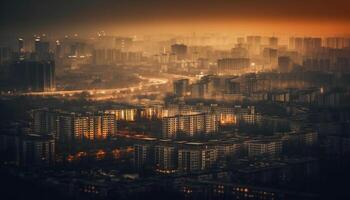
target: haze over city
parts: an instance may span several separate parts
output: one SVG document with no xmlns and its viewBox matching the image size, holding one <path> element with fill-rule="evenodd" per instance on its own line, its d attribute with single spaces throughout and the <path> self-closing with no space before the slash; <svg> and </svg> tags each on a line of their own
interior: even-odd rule
<svg viewBox="0 0 350 200">
<path fill-rule="evenodd" d="M 142 0 L 13 0 L 0 2 L 0 185 L 0 198 L 16 200 L 33 199 L 101 200 L 118 199 L 183 199 L 187 200 L 260 199 L 281 200 L 349 199 L 350 195 L 346 184 L 350 177 L 350 4 L 347 0 L 313 0 L 297 1 L 275 0 Z"/>
</svg>

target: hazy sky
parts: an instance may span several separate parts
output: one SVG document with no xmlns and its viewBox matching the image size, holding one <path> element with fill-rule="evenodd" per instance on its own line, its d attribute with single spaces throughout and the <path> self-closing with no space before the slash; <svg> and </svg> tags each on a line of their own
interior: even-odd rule
<svg viewBox="0 0 350 200">
<path fill-rule="evenodd" d="M 236 29 L 242 31 L 254 30 L 259 31 L 278 31 L 282 29 L 289 32 L 288 27 L 296 32 L 308 31 L 338 33 L 350 33 L 350 0 L 345 0 L 0 0 L 0 29 L 8 31 L 25 31 L 73 29 L 78 30 L 83 28 L 88 29 L 128 30 L 156 30 L 173 28 L 181 30 L 194 29 Z"/>
</svg>

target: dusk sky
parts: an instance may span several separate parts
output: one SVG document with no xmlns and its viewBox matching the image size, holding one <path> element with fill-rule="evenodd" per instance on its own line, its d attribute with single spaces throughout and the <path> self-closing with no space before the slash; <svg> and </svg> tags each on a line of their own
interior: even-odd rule
<svg viewBox="0 0 350 200">
<path fill-rule="evenodd" d="M 172 28 L 188 30 L 190 26 L 194 30 L 218 30 L 257 31 L 276 32 L 284 28 L 279 25 L 290 27 L 284 31 L 288 32 L 298 27 L 298 33 L 311 33 L 316 30 L 325 34 L 340 33 L 346 34 L 350 32 L 349 28 L 350 20 L 350 3 L 346 0 L 315 0 L 297 1 L 275 0 L 194 0 L 178 0 L 174 1 L 164 0 L 63 0 L 12 0 L 10 1 L 1 1 L 0 10 L 1 19 L 0 26 L 2 31 L 14 30 L 19 31 L 33 31 L 51 29 L 68 28 L 84 30 L 97 29 L 102 29 L 120 31 L 136 31 L 159 30 L 163 29 L 168 30 Z M 264 24 L 264 31 L 258 28 Z"/>
</svg>

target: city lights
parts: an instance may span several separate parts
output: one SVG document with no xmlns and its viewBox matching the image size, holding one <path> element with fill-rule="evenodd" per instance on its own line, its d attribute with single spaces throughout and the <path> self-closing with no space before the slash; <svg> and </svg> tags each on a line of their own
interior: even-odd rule
<svg viewBox="0 0 350 200">
<path fill-rule="evenodd" d="M 67 200 L 139 200 L 143 199 L 192 200 L 297 200 L 350 199 L 347 183 L 350 175 L 350 4 L 347 0 L 317 0 L 299 1 L 277 0 L 254 1 L 224 0 L 145 0 L 141 1 L 107 0 L 81 0 L 67 1 L 51 0 L 1 1 L 0 44 L 0 179 L 1 188 L 0 199 L 9 200 Z"/>
</svg>

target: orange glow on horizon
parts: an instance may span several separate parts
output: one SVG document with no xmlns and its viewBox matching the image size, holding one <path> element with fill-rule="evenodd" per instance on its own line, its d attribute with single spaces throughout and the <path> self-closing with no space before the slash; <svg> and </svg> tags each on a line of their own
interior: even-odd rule
<svg viewBox="0 0 350 200">
<path fill-rule="evenodd" d="M 110 23 L 103 26 L 106 31 L 112 34 L 160 34 L 175 33 L 179 34 L 196 32 L 197 33 L 224 33 L 242 35 L 253 34 L 266 35 L 270 35 L 274 34 L 278 36 L 290 36 L 297 35 L 301 36 L 305 35 L 312 36 L 331 36 L 335 35 L 339 36 L 350 35 L 350 21 L 316 20 L 294 20 L 292 21 L 280 19 L 280 20 L 273 19 L 253 20 L 255 19 L 233 20 L 229 19 L 225 20 L 215 19 L 211 19 L 205 20 L 201 19 L 197 20 L 195 19 L 186 21 L 178 20 L 168 20 L 153 22 L 147 21 L 143 22 L 120 24 L 116 24 Z"/>
</svg>

